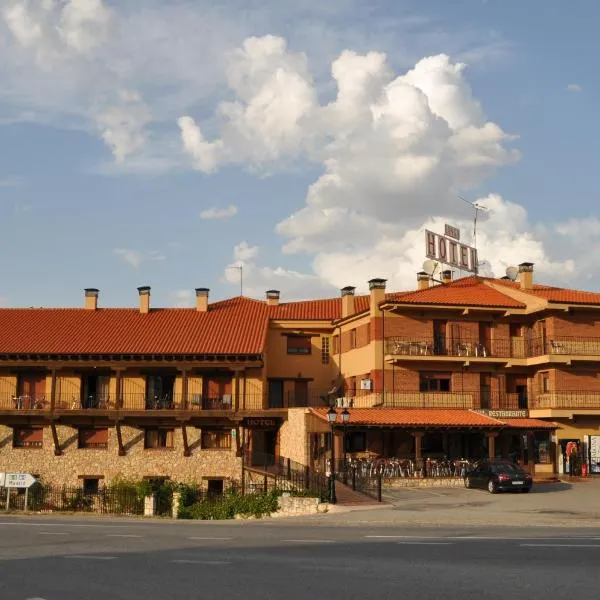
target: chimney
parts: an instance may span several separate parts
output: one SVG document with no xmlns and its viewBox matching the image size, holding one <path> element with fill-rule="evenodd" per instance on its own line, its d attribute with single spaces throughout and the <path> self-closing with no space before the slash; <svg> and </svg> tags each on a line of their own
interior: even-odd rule
<svg viewBox="0 0 600 600">
<path fill-rule="evenodd" d="M 210 289 L 208 288 L 195 288 L 196 298 L 196 311 L 201 312 L 208 312 L 208 301 Z"/>
<path fill-rule="evenodd" d="M 379 303 L 385 300 L 386 279 L 375 278 L 368 281 L 370 293 L 370 310 L 371 316 L 379 316 Z"/>
<path fill-rule="evenodd" d="M 99 290 L 95 288 L 86 288 L 84 291 L 85 297 L 85 301 L 84 305 L 85 309 L 90 310 L 97 310 L 98 306 L 98 300 Z"/>
<path fill-rule="evenodd" d="M 441 276 L 441 280 L 443 284 L 448 284 L 452 282 L 452 278 L 453 274 L 451 270 L 450 269 L 442 271 Z"/>
<path fill-rule="evenodd" d="M 355 287 L 351 286 L 347 286 L 341 289 L 341 305 L 341 315 L 343 319 L 355 313 Z"/>
<path fill-rule="evenodd" d="M 138 287 L 139 299 L 139 310 L 141 314 L 145 314 L 149 313 L 150 307 L 150 290 L 151 290 L 150 286 L 144 286 Z"/>
<path fill-rule="evenodd" d="M 429 276 L 426 272 L 422 271 L 417 273 L 417 289 L 420 290 L 424 290 L 429 288 L 430 282 L 430 278 Z"/>
<path fill-rule="evenodd" d="M 524 262 L 519 265 L 519 276 L 520 288 L 523 290 L 529 290 L 533 289 L 533 277 L 534 263 Z"/>
<path fill-rule="evenodd" d="M 268 306 L 275 306 L 279 305 L 280 294 L 280 290 L 267 290 L 266 293 L 266 302 Z"/>
</svg>

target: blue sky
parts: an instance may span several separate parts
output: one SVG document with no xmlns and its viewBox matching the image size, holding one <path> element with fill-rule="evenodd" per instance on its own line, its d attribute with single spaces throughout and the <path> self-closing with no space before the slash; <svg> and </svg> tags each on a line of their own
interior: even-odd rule
<svg viewBox="0 0 600 600">
<path fill-rule="evenodd" d="M 594 161 L 599 152 L 600 124 L 593 114 L 600 87 L 593 62 L 600 49 L 594 28 L 600 9 L 588 2 L 478 0 L 407 2 L 336 0 L 330 2 L 172 1 L 98 0 L 7 0 L 0 11 L 0 252 L 0 304 L 8 306 L 81 305 L 83 287 L 100 287 L 102 305 L 135 305 L 138 285 L 152 285 L 154 305 L 189 305 L 194 286 L 210 287 L 213 298 L 238 294 L 237 272 L 227 265 L 244 264 L 245 294 L 260 297 L 267 288 L 280 288 L 285 299 L 331 294 L 344 285 L 363 286 L 368 277 L 387 276 L 393 289 L 410 288 L 423 257 L 422 227 L 439 227 L 447 220 L 470 231 L 470 210 L 456 195 L 479 201 L 490 209 L 482 218 L 477 243 L 487 271 L 501 276 L 506 265 L 532 259 L 541 281 L 598 290 L 594 253 L 599 244 Z M 201 218 L 208 209 L 225 212 L 222 218 Z"/>
</svg>

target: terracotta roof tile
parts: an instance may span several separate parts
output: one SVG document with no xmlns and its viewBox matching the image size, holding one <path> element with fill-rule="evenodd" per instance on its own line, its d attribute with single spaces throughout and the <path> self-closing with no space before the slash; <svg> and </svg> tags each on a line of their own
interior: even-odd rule
<svg viewBox="0 0 600 600">
<path fill-rule="evenodd" d="M 483 306 L 507 308 L 525 308 L 524 304 L 485 284 L 483 279 L 472 277 L 467 277 L 445 284 L 436 285 L 425 290 L 420 290 L 410 293 L 401 294 L 395 301 L 401 304 L 405 303 L 410 304 L 461 305 L 466 306 Z"/>
<path fill-rule="evenodd" d="M 366 408 L 364 409 L 348 409 L 350 414 L 349 424 L 358 425 L 383 426 L 423 427 L 430 426 L 463 427 L 501 427 L 504 423 L 480 413 L 468 410 L 452 409 L 405 409 L 383 408 Z M 323 419 L 327 419 L 327 409 L 321 408 L 317 409 L 311 409 L 316 415 Z"/>
<path fill-rule="evenodd" d="M 551 302 L 573 304 L 586 304 L 595 305 L 600 304 L 600 293 L 573 289 L 563 288 L 541 284 L 535 284 L 532 290 L 521 290 L 522 291 L 537 297 L 545 299 Z M 512 281 L 499 279 L 490 281 L 520 290 L 518 283 Z"/>
<path fill-rule="evenodd" d="M 209 311 L 204 313 L 191 309 L 153 309 L 147 314 L 142 314 L 136 309 L 99 309 L 95 311 L 83 309 L 0 309 L 0 354 L 34 353 L 48 354 L 259 354 L 263 352 L 268 320 L 268 310 L 264 302 L 238 297 L 211 304 Z"/>
<path fill-rule="evenodd" d="M 503 418 L 499 420 L 501 420 L 506 426 L 514 428 L 525 429 L 557 429 L 557 425 L 554 423 L 532 418 L 515 418 L 507 419 Z"/>
</svg>

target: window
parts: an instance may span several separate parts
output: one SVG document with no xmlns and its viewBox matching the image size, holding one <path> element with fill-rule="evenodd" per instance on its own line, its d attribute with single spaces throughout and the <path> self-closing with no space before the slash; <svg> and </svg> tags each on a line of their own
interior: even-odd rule
<svg viewBox="0 0 600 600">
<path fill-rule="evenodd" d="M 346 434 L 345 439 L 345 448 L 346 452 L 366 452 L 366 432 L 351 432 Z"/>
<path fill-rule="evenodd" d="M 296 335 L 287 336 L 287 354 L 311 354 L 311 340 L 310 336 Z"/>
<path fill-rule="evenodd" d="M 202 449 L 227 450 L 231 448 L 231 434 L 230 430 L 209 430 L 203 429 L 201 435 L 201 445 Z"/>
<path fill-rule="evenodd" d="M 43 427 L 15 427 L 13 430 L 13 448 L 42 448 L 43 444 Z"/>
<path fill-rule="evenodd" d="M 97 477 L 83 477 L 83 495 L 91 495 L 98 494 L 99 490 L 99 483 L 100 479 Z"/>
<path fill-rule="evenodd" d="M 549 373 L 545 372 L 540 374 L 540 392 L 543 393 L 549 393 L 550 391 L 550 380 Z"/>
<path fill-rule="evenodd" d="M 173 441 L 174 433 L 173 429 L 145 429 L 144 445 L 145 449 L 173 449 Z"/>
<path fill-rule="evenodd" d="M 420 375 L 419 390 L 422 392 L 447 392 L 451 391 L 451 379 L 450 374 L 444 375 L 425 374 L 421 373 Z"/>
<path fill-rule="evenodd" d="M 550 433 L 545 431 L 537 431 L 534 435 L 534 455 L 536 464 L 550 464 L 552 461 L 551 456 L 550 437 Z"/>
<path fill-rule="evenodd" d="M 356 348 L 356 329 L 352 329 L 350 332 L 350 349 L 352 349 Z"/>
<path fill-rule="evenodd" d="M 340 349 L 339 342 L 339 335 L 334 335 L 332 339 L 332 350 L 333 354 L 338 354 Z"/>
<path fill-rule="evenodd" d="M 80 428 L 78 431 L 78 448 L 83 449 L 89 448 L 94 449 L 106 449 L 108 446 L 108 428 Z"/>
<path fill-rule="evenodd" d="M 207 481 L 208 485 L 208 495 L 212 497 L 219 496 L 223 496 L 224 486 L 224 481 L 220 479 L 211 479 Z"/>
<path fill-rule="evenodd" d="M 321 354 L 322 364 L 329 365 L 330 355 L 330 346 L 329 337 L 322 336 L 321 341 Z"/>
</svg>

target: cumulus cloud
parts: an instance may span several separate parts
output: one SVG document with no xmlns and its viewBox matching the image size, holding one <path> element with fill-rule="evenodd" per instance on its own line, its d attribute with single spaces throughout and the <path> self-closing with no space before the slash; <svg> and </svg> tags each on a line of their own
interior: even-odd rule
<svg viewBox="0 0 600 600">
<path fill-rule="evenodd" d="M 169 294 L 169 297 L 171 305 L 177 308 L 185 308 L 189 307 L 193 305 L 193 294 L 191 290 L 185 289 L 180 289 L 174 291 Z"/>
<path fill-rule="evenodd" d="M 238 211 L 237 206 L 231 204 L 226 207 L 222 208 L 212 207 L 208 209 L 201 211 L 200 218 L 206 220 L 225 219 L 230 218 L 236 215 Z"/>
<path fill-rule="evenodd" d="M 144 262 L 157 261 L 162 261 L 166 260 L 166 256 L 157 251 L 142 252 L 140 250 L 124 248 L 116 248 L 113 252 L 118 258 L 135 269 L 138 269 Z"/>
<path fill-rule="evenodd" d="M 579 84 L 573 83 L 566 85 L 566 90 L 569 92 L 575 93 L 579 93 L 583 92 L 583 88 Z"/>
</svg>

